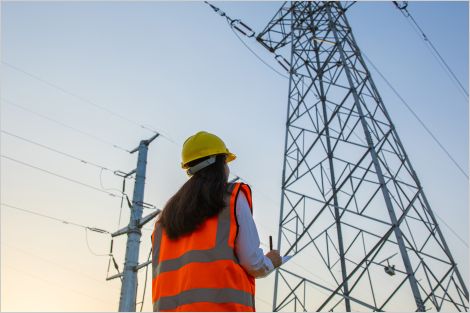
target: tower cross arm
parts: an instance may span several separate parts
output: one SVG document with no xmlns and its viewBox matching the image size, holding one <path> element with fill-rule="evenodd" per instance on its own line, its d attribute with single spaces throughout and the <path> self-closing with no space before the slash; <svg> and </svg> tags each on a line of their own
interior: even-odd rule
<svg viewBox="0 0 470 313">
<path fill-rule="evenodd" d="M 261 31 L 255 39 L 268 50 L 274 53 L 278 49 L 290 44 L 291 32 L 292 29 L 291 24 L 292 19 L 290 14 L 293 10 L 295 3 L 290 3 L 286 1 L 277 12 L 262 32 Z"/>
</svg>

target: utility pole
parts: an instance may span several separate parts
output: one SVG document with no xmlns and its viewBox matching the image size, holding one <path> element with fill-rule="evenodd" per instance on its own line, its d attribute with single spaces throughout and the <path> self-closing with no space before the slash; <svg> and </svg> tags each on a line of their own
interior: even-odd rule
<svg viewBox="0 0 470 313">
<path fill-rule="evenodd" d="M 273 310 L 302 311 L 425 311 L 430 309 L 440 311 L 469 311 L 468 289 L 446 242 L 419 180 L 369 71 L 354 37 L 345 13 L 354 2 L 310 1 L 286 1 L 256 39 L 280 60 L 287 60 L 282 55 L 290 55 L 290 62 L 279 63 L 290 73 L 281 197 L 278 250 L 309 266 L 306 270 L 286 265 L 276 271 Z"/>
<path fill-rule="evenodd" d="M 108 278 L 106 280 L 122 277 L 122 283 L 120 295 L 119 312 L 131 312 L 136 310 L 137 282 L 137 271 L 141 268 L 148 266 L 149 262 L 139 265 L 139 253 L 141 233 L 141 227 L 160 213 L 159 209 L 142 218 L 143 209 L 145 205 L 144 198 L 147 157 L 148 147 L 151 142 L 159 136 L 158 132 L 148 140 L 142 140 L 138 147 L 129 152 L 132 153 L 138 152 L 137 168 L 122 177 L 127 177 L 135 173 L 135 180 L 129 225 L 121 229 L 112 234 L 112 238 L 124 234 L 128 234 L 126 249 L 124 268 L 123 272 Z"/>
</svg>

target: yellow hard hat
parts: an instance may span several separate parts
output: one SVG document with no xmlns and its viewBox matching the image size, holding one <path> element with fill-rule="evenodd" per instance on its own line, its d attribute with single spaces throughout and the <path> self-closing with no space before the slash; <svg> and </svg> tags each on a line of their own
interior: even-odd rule
<svg viewBox="0 0 470 313">
<path fill-rule="evenodd" d="M 226 162 L 230 162 L 236 158 L 236 156 L 228 150 L 224 142 L 217 136 L 213 134 L 203 131 L 201 131 L 190 137 L 184 142 L 182 150 L 182 160 L 181 165 L 183 169 L 189 169 L 188 163 L 201 158 L 218 154 L 226 154 Z"/>
</svg>

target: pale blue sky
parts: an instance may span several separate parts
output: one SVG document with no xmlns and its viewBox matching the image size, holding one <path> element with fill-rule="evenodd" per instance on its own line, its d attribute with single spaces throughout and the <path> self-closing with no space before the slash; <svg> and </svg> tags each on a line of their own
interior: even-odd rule
<svg viewBox="0 0 470 313">
<path fill-rule="evenodd" d="M 161 207 L 187 177 L 180 169 L 180 145 L 185 138 L 199 130 L 211 131 L 221 136 L 239 158 L 231 164 L 232 170 L 246 179 L 253 187 L 256 219 L 262 241 L 266 242 L 271 233 L 276 239 L 287 100 L 287 80 L 278 76 L 258 60 L 239 42 L 223 19 L 201 2 L 3 2 L 2 7 L 1 59 L 6 62 L 133 120 L 162 131 L 175 141 L 176 145 L 163 138 L 157 139 L 149 148 L 146 201 Z M 116 310 L 119 296 L 119 281 L 104 282 L 108 258 L 94 256 L 87 250 L 84 231 L 2 207 L 1 214 L 2 271 L 1 286 L 2 310 L 79 311 Z M 452 154 L 459 164 L 468 172 L 468 104 L 402 15 L 390 2 L 358 2 L 349 12 L 348 17 L 361 50 L 369 56 Z M 1 201 L 79 223 L 113 231 L 117 229 L 119 200 L 1 158 Z M 468 183 L 374 71 L 370 69 L 373 77 L 435 212 L 468 242 Z M 2 88 L 1 97 L 121 146 L 131 149 L 152 134 L 72 96 L 2 64 Z M 1 129 L 113 169 L 127 171 L 134 168 L 136 160 L 133 156 L 1 101 Z M 468 87 L 468 2 L 411 2 L 409 8 L 464 85 Z M 2 134 L 1 147 L 3 154 L 100 188 L 99 170 Z M 276 11 L 282 2 L 217 2 L 218 6 L 234 18 L 240 18 L 259 33 Z M 464 276 L 468 278 L 468 249 L 442 224 L 442 229 Z M 92 233 L 89 242 L 96 253 L 108 253 L 109 239 Z M 258 295 L 269 303 L 272 299 L 272 278 L 258 281 Z M 281 71 L 271 54 L 249 39 L 248 44 L 265 60 Z M 121 180 L 105 171 L 101 179 L 106 188 L 121 188 Z M 119 238 L 114 245 L 118 262 L 122 264 L 125 245 L 124 238 Z M 149 247 L 149 232 L 144 232 L 141 260 L 146 258 Z M 260 300 L 258 310 L 270 310 L 270 306 Z M 151 310 L 149 288 L 144 309 Z M 128 212 L 124 208 L 121 225 L 128 220 Z"/>
</svg>

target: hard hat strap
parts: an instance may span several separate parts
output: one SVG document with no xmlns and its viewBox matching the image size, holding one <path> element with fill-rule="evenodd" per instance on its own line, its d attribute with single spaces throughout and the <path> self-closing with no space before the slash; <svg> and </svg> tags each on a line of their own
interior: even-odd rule
<svg viewBox="0 0 470 313">
<path fill-rule="evenodd" d="M 195 173 L 208 166 L 215 163 L 216 159 L 216 156 L 211 156 L 211 157 L 199 163 L 192 167 L 191 167 L 187 170 L 187 174 L 190 175 L 194 175 Z"/>
</svg>

